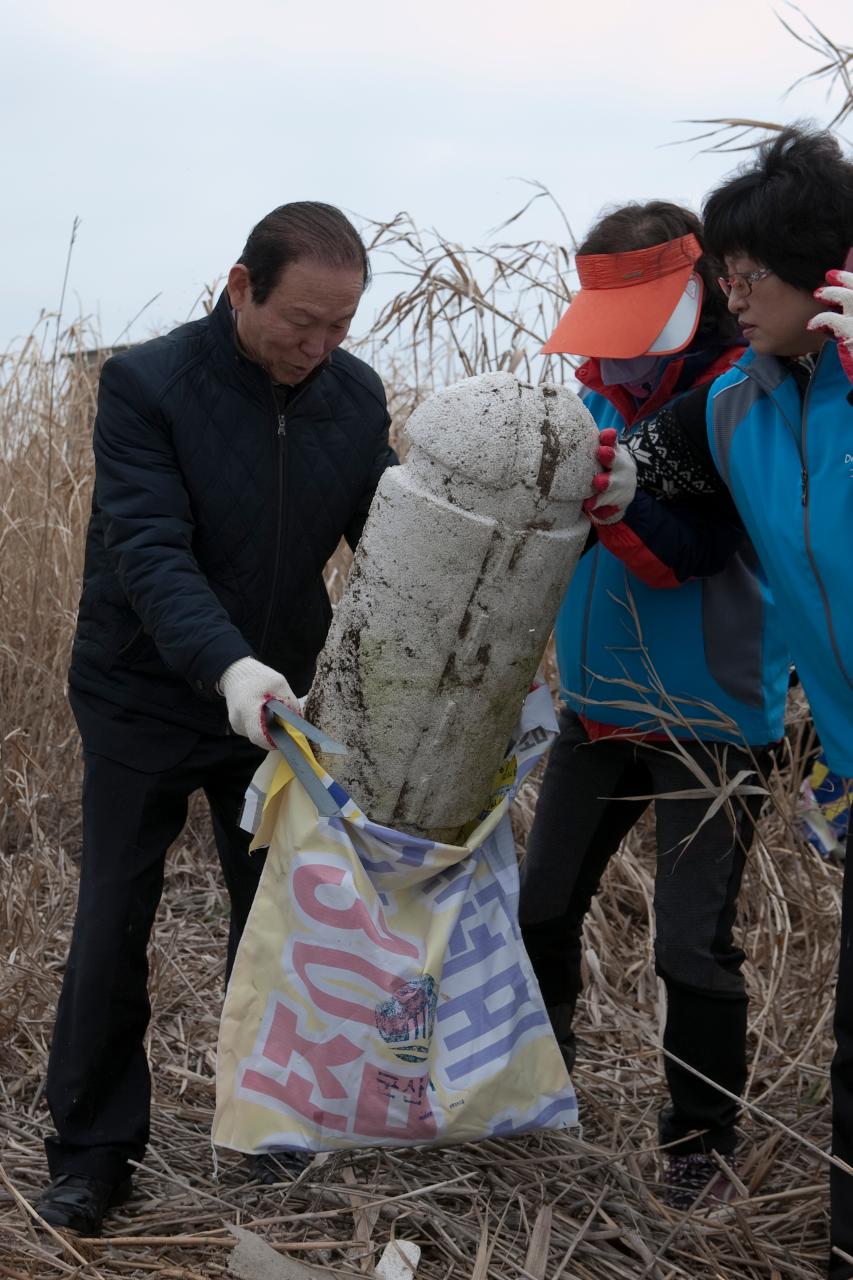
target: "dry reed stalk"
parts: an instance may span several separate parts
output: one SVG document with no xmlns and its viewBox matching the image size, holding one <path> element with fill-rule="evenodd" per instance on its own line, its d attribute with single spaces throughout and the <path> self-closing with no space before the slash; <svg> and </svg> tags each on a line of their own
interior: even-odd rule
<svg viewBox="0 0 853 1280">
<path fill-rule="evenodd" d="M 387 363 L 386 352 L 393 351 L 393 405 L 411 411 L 423 396 L 460 378 L 491 371 L 509 371 L 530 382 L 571 380 L 572 366 L 565 358 L 541 357 L 541 347 L 570 302 L 571 255 L 575 240 L 563 212 L 542 184 L 533 184 L 536 193 L 492 235 L 496 236 L 518 220 L 540 198 L 554 203 L 566 229 L 566 242 L 560 245 L 538 238 L 512 243 L 496 240 L 468 249 L 434 231 L 421 231 L 408 214 L 400 213 L 388 223 L 368 222 L 367 240 L 378 269 L 400 281 L 399 291 L 382 309 L 359 347 L 361 355 L 382 369 Z"/>
<path fill-rule="evenodd" d="M 776 15 L 783 28 L 798 42 L 818 55 L 821 60 L 817 66 L 797 79 L 786 91 L 790 94 L 798 85 L 811 81 L 823 80 L 827 82 L 827 96 L 840 89 L 840 105 L 826 126 L 831 129 L 841 126 L 853 112 L 853 46 L 841 44 L 821 30 L 803 9 L 789 0 L 788 7 L 803 21 L 801 30 L 795 27 L 780 14 Z M 717 118 L 690 120 L 685 123 L 713 126 L 710 130 L 685 140 L 690 143 L 715 138 L 716 142 L 703 149 L 709 152 L 738 152 L 751 150 L 784 126 L 776 122 L 728 116 Z"/>
</svg>

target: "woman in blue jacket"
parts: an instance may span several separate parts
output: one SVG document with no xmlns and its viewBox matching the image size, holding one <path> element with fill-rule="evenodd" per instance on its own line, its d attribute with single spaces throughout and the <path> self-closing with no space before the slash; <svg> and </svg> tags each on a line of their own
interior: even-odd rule
<svg viewBox="0 0 853 1280">
<path fill-rule="evenodd" d="M 659 495 L 706 493 L 716 487 L 730 493 L 765 570 L 830 768 L 846 779 L 853 775 L 853 273 L 837 271 L 853 243 L 853 165 L 830 134 L 789 128 L 763 147 L 757 161 L 715 190 L 705 204 L 706 243 L 726 265 L 719 283 L 750 347 L 732 369 L 714 382 L 709 397 L 686 396 L 668 417 L 646 421 L 631 443 L 642 484 Z M 850 1167 L 853 1161 L 853 833 L 847 841 L 835 1023 L 836 1051 L 831 1068 L 834 1155 Z M 853 1276 L 853 1176 L 838 1164 L 831 1167 L 831 1280 Z M 695 463 L 690 475 L 678 475 L 666 460 L 673 450 L 688 450 Z M 690 571 L 690 543 L 701 560 L 701 542 L 684 526 L 679 562 Z"/>
<path fill-rule="evenodd" d="M 686 505 L 659 504 L 639 493 L 622 519 L 609 524 L 600 504 L 590 513 L 600 541 L 576 569 L 555 629 L 563 708 L 559 737 L 551 751 L 523 867 L 520 915 L 523 937 L 568 1066 L 577 1053 L 572 1021 L 581 987 L 582 924 L 607 863 L 654 795 L 658 857 L 655 888 L 655 965 L 666 986 L 665 1071 L 671 1100 L 660 1116 L 660 1140 L 666 1151 L 664 1174 L 669 1202 L 685 1209 L 711 1179 L 711 1194 L 725 1199 L 733 1192 L 713 1153 L 733 1159 L 738 1103 L 698 1077 L 696 1071 L 738 1097 L 746 1080 L 747 998 L 741 968 L 744 956 L 732 936 L 738 892 L 758 801 L 754 795 L 708 815 L 712 788 L 746 770 L 753 784 L 781 733 L 789 662 L 753 552 L 726 494 L 712 484 L 707 495 L 691 494 Z M 744 352 L 741 338 L 716 283 L 717 271 L 704 256 L 698 217 L 678 206 L 659 201 L 615 210 L 594 226 L 577 255 L 581 289 L 545 349 L 590 355 L 577 373 L 598 426 L 628 440 L 648 418 L 666 414 L 690 391 L 704 399 L 713 380 Z M 668 793 L 702 790 L 696 775 L 709 779 L 707 797 L 672 799 Z M 682 540 L 691 554 L 691 581 L 677 563 Z M 690 471 L 689 451 L 679 450 L 678 471 Z M 700 567 L 693 562 L 698 543 L 703 547 Z"/>
</svg>

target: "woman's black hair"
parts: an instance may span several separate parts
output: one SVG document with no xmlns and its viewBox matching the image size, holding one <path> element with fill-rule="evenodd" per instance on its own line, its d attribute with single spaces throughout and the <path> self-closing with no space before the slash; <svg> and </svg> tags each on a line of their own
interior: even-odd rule
<svg viewBox="0 0 853 1280">
<path fill-rule="evenodd" d="M 329 266 L 361 271 L 365 288 L 369 282 L 370 272 L 366 249 L 357 230 L 343 213 L 334 206 L 314 201 L 299 201 L 280 206 L 264 217 L 252 230 L 238 262 L 248 268 L 253 302 L 259 305 L 264 303 L 275 288 L 287 266 L 298 260 L 312 260 Z"/>
<path fill-rule="evenodd" d="M 692 233 L 704 248 L 703 227 L 698 215 L 689 209 L 668 201 L 655 200 L 644 203 L 631 203 L 606 212 L 587 234 L 577 251 L 578 255 L 607 254 L 632 251 L 671 241 Z M 721 270 L 721 264 L 704 253 L 693 268 L 703 280 L 704 290 L 701 319 L 690 348 L 733 341 L 739 332 L 737 321 L 727 310 L 727 301 L 717 283 Z"/>
<path fill-rule="evenodd" d="M 784 129 L 760 147 L 757 161 L 742 168 L 707 197 L 704 207 L 705 240 L 711 251 L 720 259 L 744 254 L 796 288 L 811 291 L 823 283 L 826 270 L 841 267 L 853 240 L 853 162 L 846 158 L 835 136 L 807 125 L 795 125 Z"/>
</svg>

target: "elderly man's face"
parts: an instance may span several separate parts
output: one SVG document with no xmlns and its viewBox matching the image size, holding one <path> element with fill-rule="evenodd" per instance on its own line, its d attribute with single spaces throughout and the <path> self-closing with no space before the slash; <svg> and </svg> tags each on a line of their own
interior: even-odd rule
<svg viewBox="0 0 853 1280">
<path fill-rule="evenodd" d="M 286 267 L 277 285 L 262 304 L 252 301 L 248 271 L 241 263 L 232 267 L 228 277 L 228 294 L 236 314 L 237 334 L 241 345 L 249 357 L 267 371 L 274 382 L 291 385 L 301 382 L 345 339 L 363 292 L 362 271 L 347 267 L 332 267 L 310 259 L 295 261 Z"/>
</svg>

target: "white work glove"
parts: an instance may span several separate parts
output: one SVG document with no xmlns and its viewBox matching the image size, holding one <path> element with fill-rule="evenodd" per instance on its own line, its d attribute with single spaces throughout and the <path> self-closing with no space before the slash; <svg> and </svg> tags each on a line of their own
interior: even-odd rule
<svg viewBox="0 0 853 1280">
<path fill-rule="evenodd" d="M 849 380 L 853 384 L 853 271 L 831 270 L 826 273 L 827 286 L 821 286 L 813 292 L 818 300 L 838 306 L 841 310 L 823 312 L 812 318 L 807 325 L 808 330 L 825 330 L 836 340 L 841 364 Z"/>
<path fill-rule="evenodd" d="M 255 745 L 266 750 L 275 749 L 275 745 L 267 730 L 265 706 L 269 700 L 276 699 L 288 705 L 296 714 L 300 714 L 300 703 L 283 675 L 250 657 L 245 657 L 230 665 L 219 679 L 219 687 L 226 700 L 229 722 L 234 732 L 246 737 Z"/>
<path fill-rule="evenodd" d="M 613 524 L 622 519 L 635 494 L 637 485 L 636 465 L 632 454 L 617 442 L 617 431 L 609 427 L 600 433 L 596 456 L 603 469 L 593 477 L 593 495 L 581 504 L 593 524 Z"/>
</svg>

